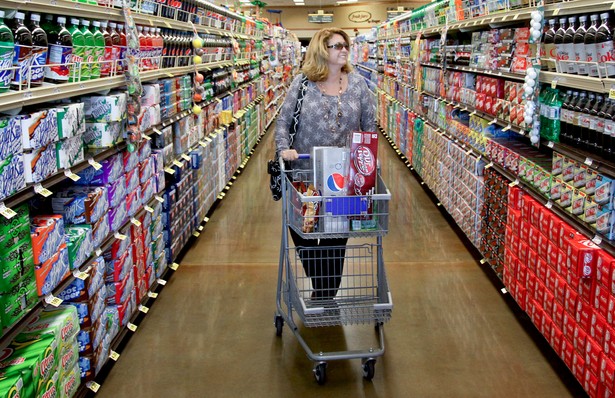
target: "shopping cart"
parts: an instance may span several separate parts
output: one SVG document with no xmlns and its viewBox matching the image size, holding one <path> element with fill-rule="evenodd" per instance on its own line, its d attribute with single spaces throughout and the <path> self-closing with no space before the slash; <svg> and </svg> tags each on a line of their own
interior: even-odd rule
<svg viewBox="0 0 615 398">
<path fill-rule="evenodd" d="M 285 170 L 281 160 L 282 180 L 282 233 L 277 290 L 277 310 L 274 321 L 277 336 L 281 336 L 285 321 L 314 365 L 313 373 L 318 384 L 325 384 L 327 361 L 353 359 L 361 359 L 364 379 L 371 380 L 374 375 L 376 358 L 384 354 L 384 339 L 383 324 L 390 319 L 393 305 L 386 278 L 382 248 L 382 238 L 388 231 L 388 208 L 391 195 L 378 173 L 375 194 L 363 196 L 313 196 L 303 193 L 296 187 L 312 183 L 312 170 Z M 379 346 L 356 350 L 328 352 L 314 352 L 300 333 L 295 317 L 306 327 L 375 324 Z M 304 239 L 375 238 L 375 243 L 347 244 L 343 246 L 317 247 L 291 247 L 289 240 L 289 229 Z M 308 154 L 300 158 L 309 158 Z"/>
</svg>

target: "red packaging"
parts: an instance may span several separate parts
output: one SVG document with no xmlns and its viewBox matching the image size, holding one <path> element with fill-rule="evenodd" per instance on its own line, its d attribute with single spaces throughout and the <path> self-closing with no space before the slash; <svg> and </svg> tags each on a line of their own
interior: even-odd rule
<svg viewBox="0 0 615 398">
<path fill-rule="evenodd" d="M 554 325 L 551 331 L 551 335 L 549 340 L 550 344 L 554 350 L 559 354 L 557 355 L 561 354 L 561 346 L 563 339 L 563 334 L 560 328 L 558 328 L 554 323 Z"/>
<path fill-rule="evenodd" d="M 611 278 L 613 259 L 607 252 L 603 250 L 599 250 L 596 262 L 596 277 L 597 283 L 606 288 L 610 289 L 611 285 Z"/>
<path fill-rule="evenodd" d="M 543 308 L 545 312 L 550 318 L 553 313 L 553 310 L 555 302 L 554 296 L 549 291 L 545 289 L 543 299 Z"/>
<path fill-rule="evenodd" d="M 567 283 L 566 283 L 565 279 L 558 275 L 556 275 L 555 278 L 555 290 L 554 288 L 555 293 L 555 297 L 558 302 L 563 305 L 565 304 L 566 298 Z"/>
<path fill-rule="evenodd" d="M 603 348 L 604 353 L 608 355 L 610 359 L 615 357 L 615 332 L 611 326 L 607 324 L 604 335 Z"/>
<path fill-rule="evenodd" d="M 586 366 L 595 374 L 599 374 L 600 370 L 600 362 L 602 351 L 602 349 L 600 345 L 590 337 L 587 337 L 585 349 L 585 358 Z"/>
<path fill-rule="evenodd" d="M 565 334 L 564 333 L 564 338 L 562 340 L 560 357 L 564 360 L 565 363 L 571 370 L 573 366 L 573 359 L 575 354 L 574 347 L 571 341 L 566 338 Z"/>
<path fill-rule="evenodd" d="M 548 247 L 549 241 L 547 237 L 543 234 L 539 232 L 538 233 L 537 252 L 540 257 L 546 261 L 547 260 L 548 252 Z"/>
<path fill-rule="evenodd" d="M 577 232 L 569 225 L 562 221 L 560 224 L 560 228 L 558 236 L 558 240 L 559 246 L 562 250 L 566 247 L 567 241 L 574 238 L 577 234 Z"/>
<path fill-rule="evenodd" d="M 537 269 L 537 262 L 538 258 L 536 254 L 533 250 L 528 248 L 527 259 L 527 267 L 535 274 L 538 279 L 538 280 L 543 281 L 544 279 Z"/>
<path fill-rule="evenodd" d="M 558 217 L 554 215 L 550 218 L 550 225 L 547 231 L 548 231 L 548 235 L 549 239 L 555 243 L 558 242 L 562 221 L 559 217 Z"/>
<path fill-rule="evenodd" d="M 591 326 L 591 321 L 592 311 L 591 306 L 582 300 L 578 300 L 576 306 L 575 319 L 578 325 L 585 331 L 589 331 Z"/>
<path fill-rule="evenodd" d="M 584 359 L 585 352 L 585 348 L 587 340 L 587 331 L 583 330 L 582 326 L 577 324 L 575 327 L 572 341 L 575 349 L 578 354 L 583 355 Z"/>
<path fill-rule="evenodd" d="M 539 233 L 538 229 L 533 226 L 530 226 L 529 231 L 529 246 L 536 249 L 538 246 L 538 240 L 540 232 Z"/>
<path fill-rule="evenodd" d="M 543 319 L 541 332 L 543 336 L 547 339 L 549 339 L 551 335 L 552 331 L 554 327 L 553 322 L 546 312 L 543 312 Z"/>
<path fill-rule="evenodd" d="M 530 224 L 526 219 L 522 219 L 520 226 L 519 235 L 519 237 L 522 242 L 529 242 L 530 233 L 530 229 L 531 225 Z"/>
<path fill-rule="evenodd" d="M 353 132 L 352 136 L 350 152 L 350 173 L 349 180 L 348 195 L 364 195 L 373 194 L 376 183 L 377 172 L 377 162 L 378 134 L 373 132 Z"/>
<path fill-rule="evenodd" d="M 482 93 L 480 93 L 476 95 L 476 101 L 475 108 L 479 111 L 484 112 L 486 99 L 486 94 Z"/>
<path fill-rule="evenodd" d="M 583 353 L 574 352 L 573 356 L 573 360 L 571 369 L 574 375 L 579 381 L 583 382 L 585 375 L 585 362 Z"/>
<path fill-rule="evenodd" d="M 595 275 L 596 262 L 599 249 L 591 240 L 581 235 L 575 235 L 575 237 L 568 241 L 567 256 L 567 267 L 579 278 L 593 278 Z"/>
<path fill-rule="evenodd" d="M 609 325 L 612 325 L 615 321 L 615 296 L 609 294 L 608 302 L 608 306 L 606 316 L 607 321 Z"/>
<path fill-rule="evenodd" d="M 522 264 L 527 265 L 528 263 L 528 253 L 529 249 L 527 244 L 520 242 L 519 247 L 519 251 L 517 256 L 519 260 Z"/>
<path fill-rule="evenodd" d="M 591 323 L 590 327 L 589 334 L 601 347 L 601 351 L 604 342 L 604 338 L 607 326 L 605 318 L 598 314 L 594 312 L 591 318 Z"/>
<path fill-rule="evenodd" d="M 545 285 L 548 291 L 553 293 L 553 295 L 557 294 L 556 287 L 556 279 L 558 276 L 556 272 L 545 264 L 542 266 L 544 266 L 546 271 L 545 278 Z"/>
<path fill-rule="evenodd" d="M 577 290 L 582 301 L 587 304 L 591 307 L 593 297 L 594 293 L 594 279 L 580 279 L 578 285 Z"/>
<path fill-rule="evenodd" d="M 591 371 L 591 369 L 586 369 L 583 381 L 583 385 L 585 390 L 589 395 L 591 397 L 596 397 L 598 393 L 599 385 L 599 380 L 595 372 Z M 587 364 L 586 367 L 590 367 Z"/>
<path fill-rule="evenodd" d="M 554 324 L 557 328 L 561 329 L 563 326 L 564 309 L 562 305 L 558 302 L 554 302 L 553 305 L 552 313 L 552 317 Z"/>
<path fill-rule="evenodd" d="M 547 247 L 547 263 L 551 268 L 556 269 L 557 269 L 557 265 L 558 249 L 556 245 L 550 240 L 548 240 Z"/>
<path fill-rule="evenodd" d="M 615 388 L 615 363 L 603 352 L 601 356 L 600 362 L 600 367 L 599 378 L 601 383 L 607 388 L 611 391 Z"/>
<path fill-rule="evenodd" d="M 483 110 L 485 113 L 493 115 L 494 113 L 494 98 L 490 96 L 486 96 L 484 100 Z"/>
<path fill-rule="evenodd" d="M 556 270 L 563 278 L 567 280 L 568 274 L 568 270 L 566 266 L 566 253 L 562 250 L 558 249 L 557 251 L 558 255 L 556 263 Z"/>
<path fill-rule="evenodd" d="M 574 315 L 576 314 L 578 295 L 577 291 L 568 285 L 567 285 L 566 289 L 566 293 L 564 305 L 566 310 L 569 314 Z"/>
<path fill-rule="evenodd" d="M 609 310 L 609 300 L 611 296 L 608 291 L 599 284 L 595 283 L 593 287 L 592 304 L 594 311 L 600 314 L 606 318 Z"/>
</svg>

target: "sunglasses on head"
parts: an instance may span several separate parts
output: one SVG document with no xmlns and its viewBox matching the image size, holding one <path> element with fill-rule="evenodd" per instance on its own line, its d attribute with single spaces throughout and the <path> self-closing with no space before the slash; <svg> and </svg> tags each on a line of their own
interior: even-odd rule
<svg viewBox="0 0 615 398">
<path fill-rule="evenodd" d="M 340 50 L 343 48 L 347 50 L 349 49 L 349 44 L 340 42 L 332 45 L 327 45 L 327 48 L 333 48 L 336 50 Z"/>
</svg>

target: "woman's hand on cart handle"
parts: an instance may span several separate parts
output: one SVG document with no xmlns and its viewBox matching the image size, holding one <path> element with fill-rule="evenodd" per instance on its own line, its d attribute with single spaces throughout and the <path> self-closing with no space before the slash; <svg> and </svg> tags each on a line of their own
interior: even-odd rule
<svg viewBox="0 0 615 398">
<path fill-rule="evenodd" d="M 293 161 L 299 159 L 299 155 L 296 150 L 292 149 L 287 149 L 289 150 L 283 150 L 280 152 L 280 156 L 283 160 L 288 161 Z"/>
</svg>

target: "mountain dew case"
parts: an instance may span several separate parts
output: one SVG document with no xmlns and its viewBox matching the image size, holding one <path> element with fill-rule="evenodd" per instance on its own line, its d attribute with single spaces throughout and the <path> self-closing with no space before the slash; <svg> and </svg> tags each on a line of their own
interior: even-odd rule
<svg viewBox="0 0 615 398">
<path fill-rule="evenodd" d="M 94 62 L 91 67 L 91 74 L 90 78 L 93 79 L 99 78 L 101 75 L 101 65 L 104 60 L 105 44 L 105 39 L 103 34 L 100 28 L 101 25 L 99 21 L 92 21 L 92 30 L 94 42 L 93 53 L 93 58 Z"/>
<path fill-rule="evenodd" d="M 68 29 L 72 37 L 73 48 L 72 55 L 72 61 L 73 65 L 70 67 L 69 76 L 69 82 L 76 82 L 80 80 L 81 67 L 81 63 L 84 61 L 85 51 L 85 43 L 83 34 L 79 28 L 79 20 L 76 18 L 70 18 L 71 25 Z M 88 80 L 82 78 L 81 80 Z M 89 80 L 89 74 L 88 77 Z"/>
<path fill-rule="evenodd" d="M 11 68 L 14 54 L 14 38 L 11 30 L 4 22 L 4 18 L 5 14 L 4 11 L 0 10 L 0 92 L 4 92 L 8 91 L 10 87 L 10 83 L 12 79 L 13 71 Z"/>
</svg>

